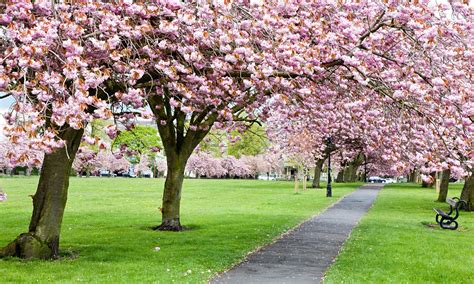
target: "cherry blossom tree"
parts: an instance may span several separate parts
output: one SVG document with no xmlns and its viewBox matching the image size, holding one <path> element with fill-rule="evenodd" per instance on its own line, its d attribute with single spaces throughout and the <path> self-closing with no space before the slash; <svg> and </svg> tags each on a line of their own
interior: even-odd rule
<svg viewBox="0 0 474 284">
<path fill-rule="evenodd" d="M 52 1 L 13 1 L 1 5 L 0 24 L 3 28 L 0 43 L 0 91 L 14 97 L 16 102 L 7 116 L 6 136 L 14 143 L 24 144 L 27 149 L 46 151 L 29 231 L 1 251 L 0 255 L 50 258 L 58 255 L 60 226 L 67 197 L 68 177 L 86 125 L 94 118 L 108 119 L 114 115 L 116 122 L 132 128 L 137 116 L 154 116 L 166 155 L 168 172 L 164 189 L 160 230 L 180 230 L 180 199 L 185 168 L 190 156 L 212 127 L 225 129 L 242 128 L 292 104 L 300 107 L 299 112 L 285 113 L 289 121 L 340 94 L 355 97 L 347 106 L 367 114 L 365 126 L 377 118 L 362 106 L 374 106 L 387 123 L 381 131 L 374 131 L 377 140 L 361 141 L 379 146 L 396 139 L 383 155 L 387 161 L 396 161 L 394 166 L 401 169 L 412 161 L 419 166 L 423 160 L 428 171 L 444 164 L 465 176 L 472 176 L 472 132 L 473 96 L 470 72 L 474 54 L 472 50 L 472 8 L 462 3 L 438 4 L 426 0 L 403 4 L 393 1 L 346 2 L 342 1 L 257 1 L 225 1 L 221 4 L 166 1 L 136 1 L 59 4 Z M 401 131 L 400 139 L 383 138 L 390 131 Z M 117 127 L 111 125 L 105 131 L 112 137 L 118 133 Z M 18 159 L 29 159 L 28 154 Z M 407 154 L 410 159 L 399 159 Z"/>
<path fill-rule="evenodd" d="M 472 174 L 472 92 L 469 88 L 472 84 L 468 62 L 472 61 L 472 34 L 468 32 L 472 18 L 472 7 L 458 2 L 440 4 L 424 1 L 403 5 L 393 2 L 381 2 L 373 1 L 362 5 L 318 2 L 298 6 L 295 10 L 289 9 L 287 27 L 291 27 L 299 49 L 297 53 L 306 55 L 300 64 L 301 69 L 310 62 L 327 62 L 330 68 L 311 79 L 319 79 L 317 84 L 298 75 L 299 83 L 308 86 L 307 94 L 317 94 L 313 97 L 305 97 L 306 109 L 299 110 L 299 113 L 310 112 L 318 105 L 313 99 L 325 101 L 327 97 L 343 92 L 354 99 L 346 105 L 354 112 L 362 112 L 364 116 L 359 116 L 361 125 L 373 130 L 359 137 L 367 151 L 376 150 L 393 169 L 404 171 L 415 165 L 428 173 L 441 168 L 448 168 L 469 179 Z M 292 26 L 298 16 L 305 17 L 309 15 L 315 20 Z M 338 101 L 334 101 L 324 114 L 335 115 L 330 110 Z M 374 124 L 372 120 L 381 118 L 382 125 Z M 316 32 L 321 36 L 318 40 L 314 40 Z M 290 57 L 294 65 L 296 57 Z M 288 119 L 295 118 L 292 112 Z M 287 107 L 285 100 L 279 101 Z M 329 42 L 340 44 L 325 45 Z M 325 119 L 320 116 L 316 120 Z"/>
<path fill-rule="evenodd" d="M 226 170 L 226 173 L 228 177 L 238 177 L 242 178 L 249 177 L 251 174 L 250 170 L 246 164 L 241 160 L 237 159 L 233 156 L 229 156 L 222 158 L 220 162 L 221 166 Z"/>
<path fill-rule="evenodd" d="M 136 165 L 135 170 L 137 175 L 141 175 L 143 173 L 147 171 L 151 171 L 151 166 L 152 164 L 147 155 L 142 155 L 141 154 L 139 163 Z"/>
<path fill-rule="evenodd" d="M 194 173 L 198 177 L 205 176 L 203 177 L 213 178 L 211 177 L 217 178 L 224 177 L 228 173 L 226 169 L 222 166 L 221 161 L 222 159 L 214 157 L 208 153 L 200 152 L 190 157 L 190 161 L 187 165 L 187 171 Z"/>
<path fill-rule="evenodd" d="M 222 177 L 231 178 L 235 177 L 244 178 L 254 176 L 255 174 L 251 169 L 251 165 L 247 163 L 250 159 L 238 159 L 232 156 L 220 157 L 213 157 L 211 154 L 203 152 L 192 154 L 187 165 L 186 172 L 193 173 L 198 177 L 204 176 L 210 178 L 224 178 Z"/>
<path fill-rule="evenodd" d="M 5 169 L 12 169 L 17 166 L 24 167 L 30 169 L 34 168 L 38 168 L 41 166 L 43 158 L 41 152 L 33 150 L 23 147 L 23 145 L 14 144 L 7 141 L 2 141 L 0 144 L 0 168 Z M 12 155 L 11 152 L 23 153 L 19 155 Z"/>
<path fill-rule="evenodd" d="M 93 150 L 86 146 L 80 148 L 77 153 L 72 167 L 81 176 L 84 172 L 88 177 L 92 174 L 96 174 L 100 169 L 100 165 L 97 152 Z"/>
<path fill-rule="evenodd" d="M 100 151 L 97 155 L 97 159 L 100 170 L 110 171 L 108 172 L 112 173 L 116 173 L 121 174 L 129 171 L 130 166 L 130 162 L 125 158 L 121 155 L 114 154 L 111 150 L 107 149 L 108 150 Z"/>
<path fill-rule="evenodd" d="M 164 176 L 167 170 L 167 166 L 166 159 L 163 157 L 157 155 L 154 159 L 153 161 L 153 165 L 155 173 L 155 177 Z"/>
<path fill-rule="evenodd" d="M 31 151 L 45 151 L 38 187 L 33 199 L 33 213 L 28 232 L 19 236 L 16 240 L 0 251 L 0 256 L 9 255 L 27 258 L 53 258 L 58 256 L 60 228 L 66 202 L 71 166 L 82 139 L 85 125 L 94 118 L 110 119 L 112 112 L 108 104 L 115 93 L 137 83 L 132 73 L 120 69 L 119 64 L 113 64 L 112 53 L 122 44 L 141 31 L 139 27 L 133 32 L 126 23 L 129 15 L 135 19 L 143 18 L 132 9 L 116 5 L 118 9 L 122 8 L 123 13 L 114 14 L 112 4 L 57 4 L 53 1 L 10 1 L 0 4 L 0 24 L 2 33 L 0 39 L 0 90 L 7 96 L 11 96 L 16 100 L 10 111 L 5 117 L 8 124 L 5 130 L 5 136 L 11 141 Z M 10 151 L 13 160 L 27 160 L 31 158 L 27 153 Z M 127 33 L 121 37 L 118 30 Z M 115 129 L 109 128 L 109 134 L 113 133 Z"/>
</svg>

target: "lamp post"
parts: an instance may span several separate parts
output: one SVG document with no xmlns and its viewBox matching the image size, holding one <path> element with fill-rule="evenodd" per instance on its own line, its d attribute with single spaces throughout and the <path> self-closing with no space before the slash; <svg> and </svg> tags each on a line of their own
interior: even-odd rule
<svg viewBox="0 0 474 284">
<path fill-rule="evenodd" d="M 331 174 L 331 151 L 329 151 L 328 154 L 328 173 L 327 190 L 326 197 L 332 197 L 332 190 L 331 181 L 332 183 Z M 332 140 L 331 136 L 329 136 L 326 141 L 327 145 L 327 148 L 331 150 L 332 144 Z"/>
</svg>

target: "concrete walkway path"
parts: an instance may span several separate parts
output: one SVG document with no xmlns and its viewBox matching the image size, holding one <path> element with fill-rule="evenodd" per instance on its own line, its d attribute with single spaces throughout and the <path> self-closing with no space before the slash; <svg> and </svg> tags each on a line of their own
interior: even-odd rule
<svg viewBox="0 0 474 284">
<path fill-rule="evenodd" d="M 320 283 L 326 269 L 330 266 L 354 227 L 371 206 L 376 198 L 378 191 L 384 186 L 379 184 L 367 184 L 350 194 L 322 213 L 305 222 L 294 230 L 271 244 L 248 256 L 246 260 L 224 273 L 211 280 L 212 283 Z"/>
</svg>

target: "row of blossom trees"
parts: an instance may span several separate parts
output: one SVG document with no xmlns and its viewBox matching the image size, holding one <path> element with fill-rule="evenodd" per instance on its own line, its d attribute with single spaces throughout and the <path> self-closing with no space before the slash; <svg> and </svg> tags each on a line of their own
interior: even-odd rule
<svg viewBox="0 0 474 284">
<path fill-rule="evenodd" d="M 241 178 L 255 178 L 262 173 L 266 174 L 273 173 L 281 173 L 284 166 L 283 161 L 273 154 L 265 154 L 254 156 L 243 156 L 239 159 L 232 156 L 221 157 L 214 157 L 207 153 L 200 152 L 191 156 L 187 164 L 186 171 L 193 174 L 197 177 L 228 177 L 232 178 L 236 177 Z"/>
<path fill-rule="evenodd" d="M 214 157 L 210 153 L 198 151 L 191 156 L 186 168 L 187 173 L 196 177 L 220 178 L 224 177 L 255 178 L 261 173 L 281 173 L 284 167 L 283 161 L 278 155 L 269 153 L 253 156 L 243 156 L 238 159 L 233 156 L 219 157 Z M 165 175 L 167 168 L 166 161 L 160 156 L 156 156 L 151 158 L 144 154 L 140 156 L 138 163 L 133 164 L 130 160 L 121 154 L 117 154 L 108 149 L 99 150 L 91 148 L 87 144 L 80 147 L 77 153 L 74 161 L 72 167 L 78 175 L 99 175 L 101 171 L 118 174 L 128 173 L 132 167 L 135 175 L 139 175 L 145 172 L 154 171 L 156 175 Z M 42 153 L 38 151 L 35 155 L 37 156 L 37 160 L 25 160 L 31 163 L 20 163 L 9 159 L 8 153 L 15 145 L 5 141 L 0 144 L 0 169 L 11 169 L 15 167 L 22 166 L 29 168 L 41 168 L 42 158 Z"/>
<path fill-rule="evenodd" d="M 73 169 L 81 176 L 84 172 L 87 176 L 91 174 L 96 175 L 100 174 L 100 171 L 108 171 L 112 173 L 117 173 L 121 174 L 129 171 L 131 164 L 126 158 L 122 157 L 118 157 L 110 151 L 100 151 L 98 152 L 88 147 L 81 147 L 76 155 L 73 165 Z M 141 166 L 140 170 L 144 170 Z"/>
<path fill-rule="evenodd" d="M 95 118 L 110 119 L 132 129 L 138 117 L 152 119 L 156 122 L 166 158 L 168 173 L 164 187 L 160 230 L 181 230 L 180 205 L 182 186 L 187 163 L 195 149 L 212 128 L 243 129 L 249 124 L 275 117 L 290 125 L 308 117 L 308 126 L 323 123 L 326 114 L 337 123 L 337 117 L 342 114 L 347 125 L 335 126 L 321 124 L 324 135 L 340 128 L 352 140 L 351 128 L 356 125 L 356 142 L 368 151 L 373 150 L 397 168 L 421 164 L 429 171 L 442 167 L 450 167 L 471 176 L 474 158 L 472 154 L 473 112 L 472 63 L 474 58 L 472 29 L 473 11 L 469 5 L 454 1 L 440 4 L 426 0 L 403 3 L 396 1 L 248 1 L 240 0 L 211 3 L 148 0 L 143 1 L 28 1 L 9 0 L 0 4 L 0 91 L 16 100 L 6 118 L 5 136 L 14 143 L 21 144 L 25 151 L 9 152 L 13 160 L 24 161 L 32 159 L 31 150 L 45 151 L 40 181 L 33 199 L 33 213 L 28 232 L 20 236 L 0 252 L 0 256 L 10 256 L 50 258 L 58 255 L 61 223 L 67 198 L 69 175 L 87 124 Z M 332 148 L 325 149 L 322 137 L 315 137 L 315 157 L 320 158 Z M 112 124 L 105 131 L 113 138 L 120 131 Z M 468 204 L 474 203 L 474 189 L 467 193 Z M 345 144 L 346 139 L 342 136 L 336 144 Z M 293 147 L 302 141 L 292 141 L 288 146 Z"/>
</svg>

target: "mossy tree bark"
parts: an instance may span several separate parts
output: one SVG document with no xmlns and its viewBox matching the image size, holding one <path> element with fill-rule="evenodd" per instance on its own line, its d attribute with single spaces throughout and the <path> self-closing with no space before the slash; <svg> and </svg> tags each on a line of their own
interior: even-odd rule
<svg viewBox="0 0 474 284">
<path fill-rule="evenodd" d="M 29 258 L 50 259 L 57 258 L 59 254 L 59 245 L 61 225 L 67 199 L 70 171 L 83 134 L 83 129 L 78 130 L 71 128 L 67 128 L 58 134 L 65 141 L 66 147 L 58 149 L 49 154 L 45 154 L 37 190 L 33 198 L 33 212 L 30 223 L 28 232 L 20 235 L 11 243 L 4 248 L 0 250 L 0 257 L 11 256 L 29 259 Z"/>
<path fill-rule="evenodd" d="M 321 188 L 320 183 L 320 179 L 323 165 L 326 159 L 326 157 L 322 157 L 324 158 L 317 159 L 314 171 L 314 178 L 312 184 L 312 188 Z"/>
<path fill-rule="evenodd" d="M 440 202 L 446 202 L 448 191 L 449 185 L 449 181 L 451 173 L 450 169 L 446 169 L 442 171 L 441 176 L 440 186 L 439 193 L 437 201 Z"/>
<path fill-rule="evenodd" d="M 461 194 L 461 199 L 466 201 L 466 203 L 462 208 L 466 211 L 474 211 L 474 170 L 469 177 L 466 177 L 464 185 Z"/>
</svg>

